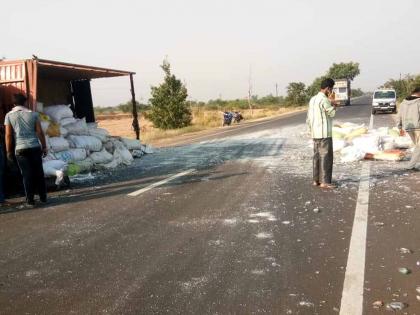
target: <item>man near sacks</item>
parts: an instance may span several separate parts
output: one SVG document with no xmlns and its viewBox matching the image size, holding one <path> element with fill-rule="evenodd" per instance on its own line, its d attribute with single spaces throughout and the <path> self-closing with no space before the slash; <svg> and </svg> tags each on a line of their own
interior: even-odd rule
<svg viewBox="0 0 420 315">
<path fill-rule="evenodd" d="M 7 158 L 9 163 L 13 163 L 13 149 L 14 149 L 17 162 L 23 178 L 23 182 L 25 190 L 27 206 L 32 208 L 35 204 L 34 197 L 35 192 L 39 193 L 40 201 L 44 203 L 47 201 L 46 187 L 42 163 L 42 155 L 47 153 L 45 137 L 42 130 L 38 113 L 31 111 L 24 106 L 26 102 L 26 97 L 21 94 L 14 94 L 14 106 L 12 110 L 6 114 L 5 120 L 6 136 L 6 144 Z M 15 141 L 15 148 L 13 148 L 13 137 Z"/>
<path fill-rule="evenodd" d="M 411 159 L 407 168 L 409 170 L 419 170 L 415 168 L 420 161 L 420 87 L 417 87 L 401 104 L 399 109 L 398 120 L 398 127 L 400 131 L 405 130 L 409 135 L 413 142 L 415 146 Z"/>
<path fill-rule="evenodd" d="M 328 98 L 332 95 L 335 82 L 330 78 L 325 78 L 321 84 L 321 89 L 319 93 L 311 98 L 309 105 L 307 116 L 307 122 L 313 141 L 314 146 L 313 165 L 313 185 L 328 189 L 332 189 L 336 187 L 332 184 L 333 156 L 333 149 L 332 130 L 333 124 L 332 120 L 336 112 L 336 104 Z"/>
</svg>

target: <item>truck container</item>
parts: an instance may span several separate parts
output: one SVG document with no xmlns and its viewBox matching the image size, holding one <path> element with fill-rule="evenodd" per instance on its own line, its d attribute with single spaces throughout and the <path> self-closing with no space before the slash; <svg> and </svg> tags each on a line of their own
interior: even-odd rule
<svg viewBox="0 0 420 315">
<path fill-rule="evenodd" d="M 335 82 L 334 89 L 333 89 L 335 93 L 335 99 L 338 104 L 347 106 L 351 104 L 351 80 L 347 79 L 336 79 Z"/>
<path fill-rule="evenodd" d="M 133 107 L 133 127 L 138 140 L 140 131 L 138 122 L 133 79 L 135 72 L 88 66 L 42 59 L 35 57 L 31 59 L 15 60 L 0 60 L 0 142 L 4 151 L 4 119 L 6 114 L 10 111 L 13 106 L 13 95 L 17 93 L 23 93 L 28 99 L 27 104 L 28 108 L 35 111 L 42 111 L 43 107 L 51 105 L 65 104 L 69 104 L 76 118 L 86 118 L 87 123 L 95 121 L 90 81 L 93 79 L 126 76 L 130 76 L 130 81 L 131 95 Z M 6 188 L 13 191 L 12 186 L 13 179 L 19 178 L 19 173 L 10 169 L 6 169 Z"/>
</svg>

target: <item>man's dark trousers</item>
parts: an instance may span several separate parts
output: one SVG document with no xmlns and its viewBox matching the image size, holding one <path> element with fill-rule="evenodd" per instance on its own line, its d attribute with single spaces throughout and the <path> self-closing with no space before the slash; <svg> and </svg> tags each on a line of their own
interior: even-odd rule
<svg viewBox="0 0 420 315">
<path fill-rule="evenodd" d="M 4 190 L 4 179 L 5 161 L 4 154 L 2 145 L 0 143 L 0 203 L 2 203 L 5 201 Z"/>
<path fill-rule="evenodd" d="M 46 201 L 46 188 L 43 169 L 42 162 L 42 153 L 40 148 L 30 148 L 26 149 L 16 150 L 16 159 L 23 178 L 23 182 L 25 190 L 26 198 L 27 203 L 34 203 L 34 195 L 36 191 L 38 193 L 41 201 Z"/>
<path fill-rule="evenodd" d="M 332 179 L 333 161 L 333 143 L 332 138 L 324 138 L 320 139 L 313 139 L 314 143 L 313 169 L 313 178 L 314 182 L 324 184 L 331 184 Z"/>
</svg>

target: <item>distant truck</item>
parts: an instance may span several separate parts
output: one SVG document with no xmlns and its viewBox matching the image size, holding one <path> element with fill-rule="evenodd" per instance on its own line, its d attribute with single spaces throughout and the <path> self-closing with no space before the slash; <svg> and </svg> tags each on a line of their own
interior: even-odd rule
<svg viewBox="0 0 420 315">
<path fill-rule="evenodd" d="M 351 80 L 349 79 L 336 79 L 334 87 L 335 99 L 338 104 L 347 106 L 351 104 L 350 100 L 351 96 Z"/>
<path fill-rule="evenodd" d="M 396 92 L 394 89 L 382 88 L 383 89 L 379 89 L 375 90 L 372 99 L 372 114 L 374 115 L 379 112 L 387 112 L 396 113 L 397 111 L 397 107 L 396 105 L 397 101 L 397 97 Z"/>
</svg>

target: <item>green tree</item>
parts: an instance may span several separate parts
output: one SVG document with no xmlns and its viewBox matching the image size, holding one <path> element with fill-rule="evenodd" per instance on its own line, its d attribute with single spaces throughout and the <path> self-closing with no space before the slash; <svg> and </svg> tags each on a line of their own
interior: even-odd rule
<svg viewBox="0 0 420 315">
<path fill-rule="evenodd" d="M 177 79 L 175 75 L 171 74 L 170 65 L 168 61 L 164 60 L 161 66 L 165 74 L 164 82 L 157 87 L 151 86 L 151 92 L 152 98 L 150 99 L 151 111 L 146 116 L 153 122 L 154 126 L 163 129 L 173 129 L 185 127 L 191 125 L 192 117 L 191 109 L 188 105 L 187 99 L 188 95 L 187 90 L 183 83 Z"/>
<path fill-rule="evenodd" d="M 361 96 L 365 94 L 365 92 L 364 92 L 359 88 L 357 89 L 351 89 L 351 97 L 357 97 Z"/>
<path fill-rule="evenodd" d="M 321 82 L 326 78 L 328 77 L 324 76 L 321 76 L 323 77 L 318 77 L 313 81 L 311 85 L 309 85 L 306 91 L 307 95 L 309 98 L 317 94 L 320 90 L 321 86 Z"/>
<path fill-rule="evenodd" d="M 420 75 L 407 75 L 403 78 L 398 80 L 392 79 L 388 80 L 383 86 L 387 88 L 391 88 L 395 89 L 398 99 L 403 99 L 412 93 L 412 92 L 416 87 L 420 87 Z"/>
<path fill-rule="evenodd" d="M 304 83 L 300 82 L 292 82 L 288 84 L 287 89 L 287 95 L 285 101 L 286 101 L 286 105 L 291 106 L 297 106 L 304 105 L 307 101 L 306 87 Z"/>
<path fill-rule="evenodd" d="M 327 76 L 332 78 L 335 79 L 343 79 L 348 78 L 346 79 L 354 80 L 354 78 L 360 74 L 360 72 L 359 63 L 351 62 L 347 63 L 334 63 L 329 69 L 327 73 Z"/>
</svg>

